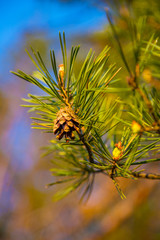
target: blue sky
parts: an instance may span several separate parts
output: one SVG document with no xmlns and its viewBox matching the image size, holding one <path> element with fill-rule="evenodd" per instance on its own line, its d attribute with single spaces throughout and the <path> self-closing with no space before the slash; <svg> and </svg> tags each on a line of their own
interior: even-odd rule
<svg viewBox="0 0 160 240">
<path fill-rule="evenodd" d="M 2 91 L 8 87 L 11 80 L 15 81 L 15 86 L 17 86 L 19 79 L 16 82 L 14 76 L 8 71 L 14 69 L 13 57 L 10 52 L 14 48 L 14 53 L 19 52 L 18 48 L 21 41 L 23 34 L 27 31 L 36 31 L 39 29 L 44 32 L 45 29 L 50 38 L 58 37 L 59 31 L 66 31 L 66 36 L 81 35 L 94 32 L 94 31 L 103 29 L 106 19 L 105 13 L 103 8 L 92 3 L 95 1 L 77 1 L 66 3 L 56 0 L 49 1 L 45 0 L 29 0 L 25 1 L 15 0 L 10 0 L 8 1 L 1 1 L 0 42 L 0 76 Z M 26 161 L 25 157 L 21 158 L 21 156 L 25 156 L 29 158 L 26 147 L 28 143 L 31 134 L 30 127 L 25 125 L 29 123 L 24 124 L 26 116 L 17 117 L 9 133 L 11 137 L 8 141 L 11 147 L 10 151 L 13 159 L 16 159 L 17 165 L 21 161 L 25 162 Z M 15 95 L 14 90 L 11 94 L 9 88 L 6 94 L 13 95 L 12 97 L 21 97 Z M 21 148 L 22 142 L 26 149 Z"/>
<path fill-rule="evenodd" d="M 78 1 L 66 3 L 56 0 L 51 1 L 33 0 L 22 1 L 18 0 L 10 0 L 8 1 L 2 1 L 1 4 L 0 39 L 0 56 L 6 51 L 9 46 L 14 44 L 21 35 L 25 29 L 47 29 L 51 34 L 56 35 L 60 31 L 64 31 L 71 35 L 72 34 L 85 33 L 89 33 L 98 29 L 102 29 L 106 21 L 105 13 L 103 9 L 93 4 L 94 1 Z"/>
<path fill-rule="evenodd" d="M 24 1 L 20 0 L 10 0 L 6 1 L 1 1 L 0 6 L 0 76 L 0 87 L 2 87 L 1 91 L 9 100 L 9 111 L 15 112 L 11 116 L 13 118 L 11 121 L 12 125 L 5 129 L 5 133 L 1 140 L 1 150 L 9 161 L 11 168 L 13 168 L 16 176 L 21 172 L 20 170 L 30 169 L 35 164 L 32 158 L 35 153 L 32 148 L 33 147 L 32 134 L 36 134 L 30 128 L 29 116 L 26 109 L 24 111 L 19 105 L 21 102 L 20 97 L 26 97 L 23 89 L 20 88 L 19 83 L 20 79 L 16 79 L 9 71 L 15 68 L 13 55 L 20 52 L 21 47 L 24 46 L 24 33 L 27 32 L 41 31 L 47 33 L 47 37 L 58 38 L 59 31 L 65 31 L 67 38 L 69 35 L 70 39 L 73 35 L 81 35 L 94 32 L 94 31 L 103 29 L 106 19 L 105 13 L 103 7 L 98 6 L 98 7 L 93 4 L 94 1 L 77 1 L 66 3 L 56 0 L 28 0 Z M 14 185 L 14 179 L 6 174 L 4 181 L 5 192 L 2 199 L 4 204 L 4 212 L 11 208 L 10 197 L 13 193 Z M 9 201 L 5 202 L 8 197 Z M 42 136 L 39 132 L 38 136 Z M 8 185 L 6 189 L 6 181 Z M 10 117 L 9 113 L 7 116 Z"/>
<path fill-rule="evenodd" d="M 39 31 L 47 33 L 47 37 L 52 39 L 54 38 L 58 39 L 58 33 L 65 31 L 67 38 L 71 38 L 75 35 L 83 36 L 83 34 L 89 34 L 95 31 L 103 29 L 103 28 L 106 23 L 106 17 L 103 5 L 97 0 L 86 0 L 68 1 L 66 4 L 65 1 L 55 0 L 29 0 L 25 1 L 15 0 L 10 0 L 6 1 L 1 1 L 0 30 L 0 76 L 5 75 L 5 82 L 12 80 L 8 71 L 13 70 L 12 63 L 13 58 L 9 54 L 14 50 L 14 54 L 18 53 L 17 44 L 20 48 L 23 40 L 24 41 L 23 37 L 25 32 Z M 0 87 L 4 82 L 4 78 L 1 77 Z"/>
</svg>

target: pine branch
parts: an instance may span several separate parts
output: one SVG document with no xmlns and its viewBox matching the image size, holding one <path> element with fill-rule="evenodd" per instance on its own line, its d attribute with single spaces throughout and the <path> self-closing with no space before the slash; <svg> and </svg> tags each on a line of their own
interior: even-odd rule
<svg viewBox="0 0 160 240">
<path fill-rule="evenodd" d="M 156 174 L 138 172 L 134 172 L 139 165 L 156 162 L 160 160 L 156 155 L 154 159 L 148 159 L 148 153 L 159 150 L 159 141 L 160 125 L 158 111 L 160 107 L 158 94 L 156 95 L 148 93 L 143 87 L 143 91 L 140 82 L 140 72 L 138 63 L 136 63 L 136 68 L 133 76 L 125 56 L 117 33 L 107 10 L 106 13 L 113 32 L 117 42 L 122 59 L 130 76 L 128 82 L 133 91 L 128 88 L 122 88 L 115 84 L 120 79 L 115 79 L 121 68 L 117 70 L 115 64 L 108 65 L 109 53 L 109 48 L 107 45 L 99 55 L 95 57 L 95 53 L 90 49 L 80 69 L 78 76 L 75 75 L 74 68 L 76 59 L 80 46 L 72 47 L 69 60 L 67 56 L 65 34 L 59 34 L 60 44 L 62 53 L 63 63 L 57 67 L 56 58 L 54 51 L 50 51 L 50 58 L 54 76 L 53 78 L 50 72 L 47 68 L 39 52 L 36 53 L 32 50 L 35 60 L 29 53 L 29 56 L 36 67 L 38 71 L 31 75 L 25 73 L 19 70 L 18 73 L 12 72 L 17 76 L 35 85 L 44 91 L 48 95 L 44 96 L 37 96 L 29 94 L 29 99 L 24 100 L 31 105 L 23 105 L 29 107 L 31 112 L 35 111 L 38 117 L 30 117 L 35 121 L 31 124 L 37 129 L 41 129 L 56 135 L 56 139 L 52 140 L 50 145 L 45 147 L 46 151 L 45 155 L 50 154 L 54 152 L 55 159 L 51 159 L 54 166 L 51 170 L 53 176 L 61 179 L 47 185 L 51 186 L 65 183 L 69 185 L 55 194 L 54 200 L 59 200 L 66 196 L 71 192 L 79 188 L 84 185 L 85 187 L 82 196 L 82 200 L 86 195 L 90 196 L 95 178 L 95 174 L 101 173 L 111 178 L 122 199 L 125 197 L 119 185 L 116 180 L 117 177 L 130 178 L 136 177 L 137 178 L 160 179 L 160 175 Z M 132 99 L 129 98 L 128 104 L 124 103 L 120 98 L 114 98 L 108 94 L 113 93 L 120 94 L 121 92 L 132 93 Z M 126 120 L 123 115 L 126 106 Z M 122 125 L 129 126 L 122 130 Z M 133 171 L 134 164 L 136 166 Z M 137 61 L 140 58 L 136 57 Z M 116 141 L 117 138 L 121 140 Z"/>
<path fill-rule="evenodd" d="M 88 153 L 89 159 L 90 162 L 93 163 L 94 163 L 93 153 L 90 147 L 90 146 L 85 139 L 84 135 L 80 132 L 78 130 L 77 132 L 78 134 L 80 139 L 83 143 Z"/>
<path fill-rule="evenodd" d="M 137 178 L 144 178 L 149 179 L 160 180 L 160 174 L 145 173 L 137 172 L 132 172 L 132 175 Z"/>
</svg>

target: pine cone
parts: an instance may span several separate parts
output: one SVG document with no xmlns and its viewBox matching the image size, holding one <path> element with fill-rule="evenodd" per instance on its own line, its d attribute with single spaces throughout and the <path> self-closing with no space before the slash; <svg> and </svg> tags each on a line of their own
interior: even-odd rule
<svg viewBox="0 0 160 240">
<path fill-rule="evenodd" d="M 54 122 L 54 126 L 53 130 L 54 134 L 59 134 L 55 137 L 60 140 L 65 136 L 66 141 L 68 142 L 70 137 L 71 140 L 75 138 L 73 131 L 79 131 L 79 122 L 75 114 L 71 108 L 67 107 L 64 108 L 60 109 L 61 110 L 57 113 L 57 117 Z"/>
</svg>

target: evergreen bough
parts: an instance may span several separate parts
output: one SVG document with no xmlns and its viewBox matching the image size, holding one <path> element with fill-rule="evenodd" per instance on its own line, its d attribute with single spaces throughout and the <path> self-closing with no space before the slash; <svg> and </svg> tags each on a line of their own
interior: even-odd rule
<svg viewBox="0 0 160 240">
<path fill-rule="evenodd" d="M 134 39 L 136 62 L 134 71 L 131 71 L 123 51 L 122 47 L 108 11 L 106 9 L 108 20 L 118 45 L 119 51 L 128 72 L 128 87 L 119 87 L 118 73 L 121 69 L 117 69 L 115 64 L 108 63 L 110 49 L 107 45 L 97 57 L 91 48 L 80 69 L 79 74 L 74 74 L 74 67 L 76 59 L 80 46 L 71 47 L 70 58 L 67 57 L 65 34 L 59 36 L 63 60 L 63 64 L 59 65 L 59 72 L 54 51 L 50 50 L 50 58 L 53 71 L 48 71 L 39 52 L 32 51 L 34 58 L 27 52 L 38 71 L 32 75 L 27 74 L 19 70 L 13 73 L 19 77 L 37 86 L 44 91 L 47 95 L 40 96 L 29 94 L 29 99 L 22 99 L 30 104 L 22 106 L 30 108 L 29 112 L 34 112 L 38 114 L 38 117 L 30 117 L 34 120 L 32 128 L 41 129 L 49 133 L 57 135 L 56 139 L 51 140 L 50 145 L 45 148 L 47 152 L 43 155 L 53 153 L 53 157 L 52 161 L 55 167 L 51 169 L 53 176 L 57 177 L 57 181 L 47 185 L 49 186 L 65 183 L 65 188 L 57 192 L 54 196 L 54 200 L 59 200 L 74 190 L 81 187 L 82 193 L 81 199 L 89 197 L 92 190 L 95 177 L 96 174 L 100 173 L 104 174 L 112 179 L 121 197 L 125 197 L 118 184 L 117 179 L 119 177 L 137 179 L 137 178 L 160 179 L 160 175 L 145 172 L 136 168 L 149 163 L 160 161 L 158 155 L 160 147 L 160 94 L 155 88 L 149 89 L 142 82 L 142 78 L 160 78 L 159 68 L 160 66 L 160 47 L 157 43 L 158 41 L 153 34 L 148 42 L 141 39 Z M 129 96 L 127 101 L 121 97 L 113 98 L 109 102 L 108 95 L 125 93 Z M 149 70 L 148 66 L 152 66 L 153 72 Z"/>
</svg>

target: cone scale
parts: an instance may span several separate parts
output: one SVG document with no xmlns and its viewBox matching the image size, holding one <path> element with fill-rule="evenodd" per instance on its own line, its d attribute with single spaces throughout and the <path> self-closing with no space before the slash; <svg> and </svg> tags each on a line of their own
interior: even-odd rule
<svg viewBox="0 0 160 240">
<path fill-rule="evenodd" d="M 57 134 L 56 138 L 60 140 L 64 137 L 68 143 L 69 139 L 73 140 L 75 138 L 74 131 L 78 131 L 79 129 L 79 122 L 74 112 L 71 108 L 67 107 L 63 108 L 61 108 L 57 114 L 57 118 L 55 119 L 54 124 L 53 131 L 56 136 Z"/>
</svg>

